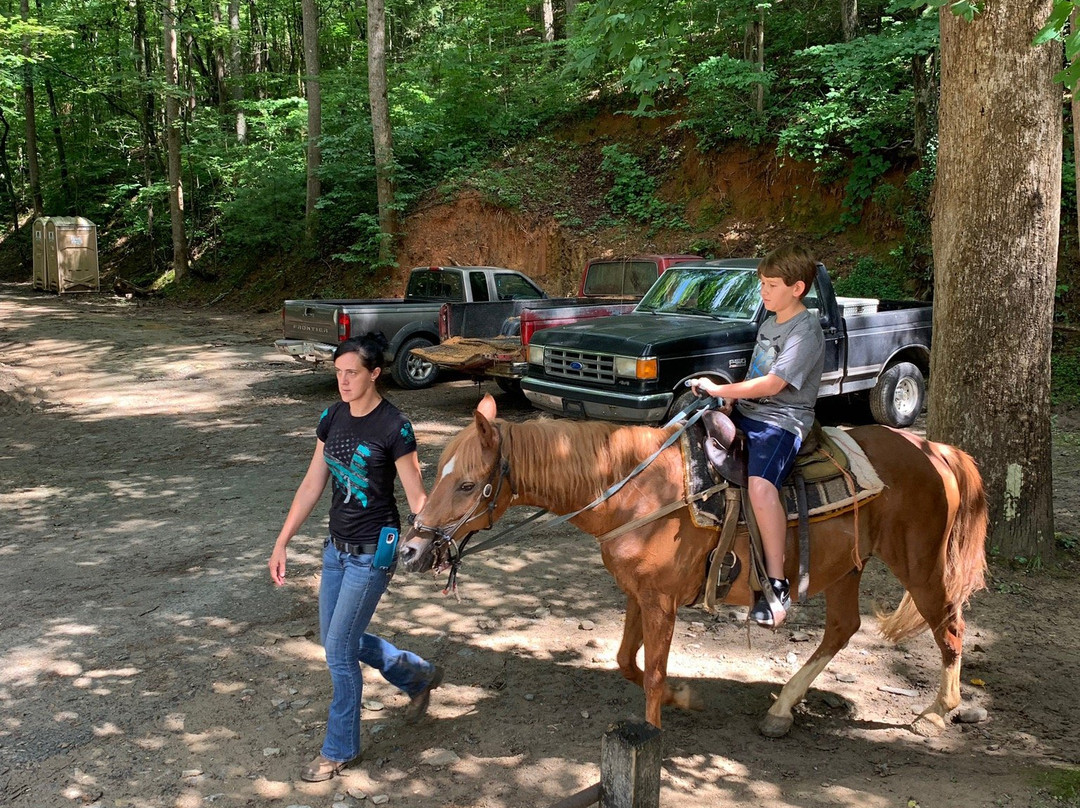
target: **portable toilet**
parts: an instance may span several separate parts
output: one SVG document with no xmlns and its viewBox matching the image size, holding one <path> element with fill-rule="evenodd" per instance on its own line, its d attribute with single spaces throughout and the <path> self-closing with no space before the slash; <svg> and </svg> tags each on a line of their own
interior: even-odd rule
<svg viewBox="0 0 1080 808">
<path fill-rule="evenodd" d="M 44 290 L 48 289 L 45 233 L 45 226 L 50 217 L 42 216 L 35 220 L 32 227 L 32 253 L 33 275 L 32 288 Z"/>
<path fill-rule="evenodd" d="M 50 217 L 45 224 L 45 246 L 48 288 L 54 289 L 59 293 L 85 291 L 96 291 L 100 289 L 98 260 L 96 224 L 82 217 Z"/>
</svg>

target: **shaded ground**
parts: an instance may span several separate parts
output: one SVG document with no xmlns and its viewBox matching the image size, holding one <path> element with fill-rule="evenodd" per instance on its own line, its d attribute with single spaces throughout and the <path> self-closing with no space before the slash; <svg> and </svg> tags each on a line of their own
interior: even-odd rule
<svg viewBox="0 0 1080 808">
<path fill-rule="evenodd" d="M 309 370 L 270 351 L 277 320 L 140 307 L 105 296 L 60 299 L 31 292 L 26 284 L 0 284 L 0 762 L 0 805 L 20 808 L 95 804 L 107 808 L 300 805 L 367 804 L 386 794 L 390 806 L 545 806 L 597 780 L 601 735 L 614 720 L 642 715 L 643 696 L 614 670 L 623 602 L 589 538 L 572 528 L 540 533 L 526 546 L 474 557 L 462 570 L 460 600 L 441 596 L 442 578 L 397 576 L 375 619 L 376 629 L 446 666 L 448 677 L 420 728 L 403 725 L 404 697 L 367 672 L 364 762 L 329 784 L 302 784 L 295 773 L 318 749 L 330 687 L 315 635 L 317 574 L 325 504 L 293 544 L 287 587 L 273 589 L 264 563 L 312 449 L 315 419 L 336 394 L 329 374 Z M 1079 628 L 1072 614 L 1073 570 L 1049 571 L 1037 577 L 1001 568 L 971 605 L 963 693 L 966 705 L 988 710 L 984 723 L 952 725 L 935 739 L 911 735 L 905 724 L 933 698 L 939 659 L 927 635 L 894 649 L 873 634 L 872 604 L 896 605 L 901 591 L 879 566 L 864 577 L 864 628 L 817 681 L 786 740 L 764 740 L 755 729 L 775 692 L 820 638 L 824 605 L 816 600 L 798 610 L 790 631 L 748 630 L 738 609 L 714 618 L 686 609 L 678 626 L 669 671 L 695 687 L 708 706 L 704 713 L 665 712 L 662 806 L 794 806 L 1049 806 L 1075 799 L 1080 742 L 1073 682 Z M 468 421 L 477 386 L 457 380 L 421 392 L 385 391 L 416 424 L 428 481 L 442 444 Z M 1080 418 L 1061 412 L 1055 430 L 1057 530 L 1079 537 Z M 535 413 L 492 387 L 505 417 L 525 420 Z M 457 761 L 435 765 L 437 750 L 452 750 Z"/>
</svg>

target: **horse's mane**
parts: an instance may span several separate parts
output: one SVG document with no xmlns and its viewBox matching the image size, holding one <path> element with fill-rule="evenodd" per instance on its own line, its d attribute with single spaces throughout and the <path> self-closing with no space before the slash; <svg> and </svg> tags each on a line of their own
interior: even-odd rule
<svg viewBox="0 0 1080 808">
<path fill-rule="evenodd" d="M 553 503 L 561 503 L 569 508 L 596 497 L 608 487 L 624 477 L 639 463 L 660 446 L 669 431 L 650 427 L 620 425 L 599 421 L 575 421 L 542 418 L 522 423 L 514 423 L 496 419 L 503 443 L 502 453 L 509 459 L 512 481 L 520 494 L 539 493 Z M 444 452 L 440 465 L 453 456 L 461 471 L 475 475 L 485 467 L 475 425 L 471 425 L 451 440 Z"/>
</svg>

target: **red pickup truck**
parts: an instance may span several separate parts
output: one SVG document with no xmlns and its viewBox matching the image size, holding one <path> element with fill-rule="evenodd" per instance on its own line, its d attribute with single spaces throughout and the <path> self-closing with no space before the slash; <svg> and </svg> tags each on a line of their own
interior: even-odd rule
<svg viewBox="0 0 1080 808">
<path fill-rule="evenodd" d="M 631 311 L 657 278 L 670 267 L 682 262 L 701 260 L 695 255 L 639 255 L 623 258 L 599 258 L 590 260 L 584 268 L 577 297 L 536 300 L 449 303 L 442 306 L 439 316 L 440 344 L 414 349 L 415 355 L 440 367 L 479 377 L 492 377 L 505 392 L 516 392 L 527 364 L 526 349 L 534 333 L 547 328 L 575 323 L 582 320 L 622 314 Z"/>
</svg>

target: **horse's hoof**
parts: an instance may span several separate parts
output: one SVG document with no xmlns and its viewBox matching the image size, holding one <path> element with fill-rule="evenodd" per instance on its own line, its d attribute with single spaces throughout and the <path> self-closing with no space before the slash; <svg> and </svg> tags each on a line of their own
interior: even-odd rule
<svg viewBox="0 0 1080 808">
<path fill-rule="evenodd" d="M 911 724 L 911 728 L 914 733 L 923 737 L 934 737 L 947 728 L 946 724 L 942 716 L 935 713 L 924 713 L 917 717 Z"/>
<path fill-rule="evenodd" d="M 687 684 L 681 683 L 672 688 L 672 704 L 682 709 L 687 710 L 701 711 L 704 710 L 704 703 L 700 696 Z"/>
<path fill-rule="evenodd" d="M 780 738 L 786 736 L 790 730 L 793 723 L 793 718 L 789 716 L 783 717 L 777 716 L 770 713 L 766 715 L 759 725 L 759 730 L 763 736 L 774 738 Z"/>
</svg>

